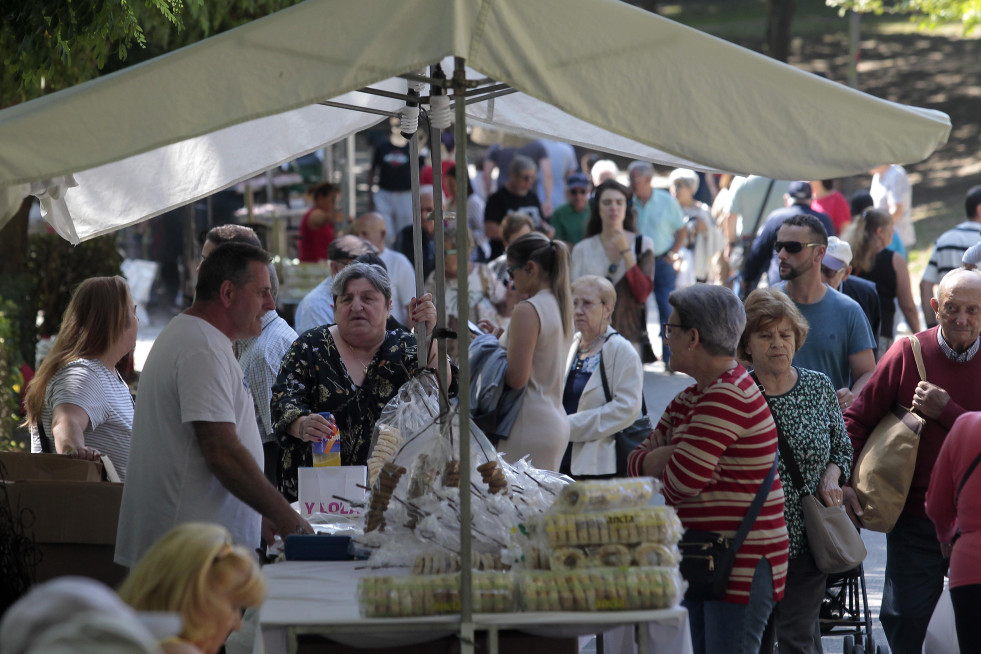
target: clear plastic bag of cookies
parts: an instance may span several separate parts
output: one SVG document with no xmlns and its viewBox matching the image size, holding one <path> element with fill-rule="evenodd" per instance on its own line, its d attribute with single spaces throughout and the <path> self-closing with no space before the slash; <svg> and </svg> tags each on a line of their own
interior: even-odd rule
<svg viewBox="0 0 981 654">
<path fill-rule="evenodd" d="M 592 513 L 546 514 L 544 518 L 544 530 L 549 545 L 553 548 L 575 546 L 618 544 L 628 545 L 649 542 L 676 544 L 680 538 L 682 530 L 680 521 L 674 508 L 665 506 L 651 506 L 642 508 Z"/>
<path fill-rule="evenodd" d="M 578 481 L 562 488 L 551 510 L 555 513 L 577 513 L 646 507 L 654 494 L 660 491 L 660 481 L 650 477 L 636 477 L 638 478 Z"/>
<path fill-rule="evenodd" d="M 411 617 L 460 613 L 460 573 L 450 574 L 364 577 L 359 580 L 358 589 L 359 611 L 364 618 L 386 617 Z M 515 611 L 515 582 L 512 574 L 504 572 L 474 572 L 472 577 L 473 595 L 473 611 L 479 613 L 501 613 Z"/>
<path fill-rule="evenodd" d="M 670 608 L 677 605 L 684 591 L 684 583 L 677 569 L 654 567 L 628 567 L 624 568 L 597 568 L 555 571 L 523 571 L 518 574 L 519 599 L 522 610 L 551 612 L 560 611 L 594 611 L 649 610 Z"/>
</svg>

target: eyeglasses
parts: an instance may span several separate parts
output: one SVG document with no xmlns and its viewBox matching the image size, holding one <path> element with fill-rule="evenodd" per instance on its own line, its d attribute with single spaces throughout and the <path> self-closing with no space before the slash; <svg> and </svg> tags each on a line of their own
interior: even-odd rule
<svg viewBox="0 0 981 654">
<path fill-rule="evenodd" d="M 513 274 L 515 270 L 519 268 L 520 267 L 516 265 L 512 265 L 507 267 L 506 270 L 508 277 L 513 279 Z"/>
<path fill-rule="evenodd" d="M 519 176 L 520 179 L 524 181 L 531 182 L 535 181 L 537 179 L 537 175 L 533 174 L 524 174 Z"/>
<path fill-rule="evenodd" d="M 692 328 L 691 326 L 680 324 L 665 323 L 664 327 L 665 329 L 665 337 L 671 337 L 672 329 L 676 329 L 687 330 Z"/>
<path fill-rule="evenodd" d="M 783 248 L 790 254 L 796 254 L 801 252 L 804 247 L 814 247 L 824 245 L 821 243 L 802 243 L 798 241 L 776 241 L 774 244 L 774 252 L 779 253 Z"/>
<path fill-rule="evenodd" d="M 569 190 L 570 194 L 577 195 L 584 195 L 588 194 L 588 193 L 587 189 L 583 188 L 572 188 L 570 189 Z"/>
</svg>

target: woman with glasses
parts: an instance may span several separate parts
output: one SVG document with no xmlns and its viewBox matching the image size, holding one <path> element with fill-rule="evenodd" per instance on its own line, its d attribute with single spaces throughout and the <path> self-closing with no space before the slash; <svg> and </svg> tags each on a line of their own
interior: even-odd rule
<svg viewBox="0 0 981 654">
<path fill-rule="evenodd" d="M 725 236 L 717 226 L 708 205 L 695 199 L 695 195 L 699 188 L 699 176 L 695 171 L 688 169 L 675 169 L 669 177 L 671 195 L 677 200 L 685 216 L 687 236 L 685 260 L 692 273 L 688 275 L 689 283 L 693 278 L 695 282 L 715 282 L 714 260 L 717 254 L 722 251 L 726 243 Z M 682 280 L 680 274 L 676 288 L 683 288 Z"/>
<path fill-rule="evenodd" d="M 866 208 L 856 216 L 844 235 L 853 251 L 852 267 L 855 274 L 875 283 L 880 305 L 881 323 L 878 352 L 880 356 L 889 348 L 895 338 L 895 300 L 897 300 L 910 329 L 916 334 L 919 330 L 919 318 L 916 305 L 913 299 L 910 278 L 906 259 L 898 253 L 887 248 L 893 240 L 894 226 L 892 217 L 882 209 Z"/>
<path fill-rule="evenodd" d="M 666 503 L 676 508 L 684 528 L 720 533 L 732 540 L 758 491 L 764 487 L 777 455 L 777 432 L 767 404 L 750 375 L 734 358 L 747 319 L 742 304 L 732 291 L 720 286 L 698 284 L 673 292 L 668 300 L 673 309 L 666 323 L 665 337 L 672 352 L 672 367 L 693 377 L 696 383 L 679 393 L 665 410 L 653 433 L 628 457 L 629 475 L 660 477 Z M 720 600 L 684 600 L 690 615 L 694 653 L 758 654 L 764 630 L 775 603 L 783 597 L 788 557 L 788 539 L 784 513 L 784 493 L 778 476 L 766 492 L 764 504 L 736 555 L 726 593 Z"/>
<path fill-rule="evenodd" d="M 469 261 L 467 267 L 469 318 L 474 324 L 486 321 L 495 328 L 503 328 L 507 322 L 501 315 L 500 309 L 506 301 L 507 287 L 495 275 L 488 264 Z M 447 352 L 450 357 L 457 361 L 458 340 L 464 338 L 469 330 L 460 328 L 458 317 L 458 263 L 456 238 L 457 234 L 456 224 L 452 223 L 444 228 L 444 267 L 445 279 L 444 286 L 445 308 L 447 319 L 447 328 L 458 333 L 457 339 L 447 339 Z M 435 272 L 426 280 L 426 292 L 436 296 Z M 469 243 L 473 243 L 473 233 L 469 232 Z"/>
<path fill-rule="evenodd" d="M 524 389 L 521 406 L 507 440 L 501 440 L 497 447 L 512 463 L 528 455 L 533 466 L 541 469 L 558 470 L 569 439 L 569 422 L 562 405 L 564 366 L 573 338 L 572 316 L 568 275 L 568 255 L 565 245 L 534 231 L 516 239 L 507 248 L 507 270 L 516 291 L 527 297 L 515 306 L 506 330 L 493 329 L 485 322 L 480 325 L 486 331 L 500 336 L 500 344 L 507 352 L 506 385 L 513 389 Z"/>
<path fill-rule="evenodd" d="M 835 391 L 829 378 L 822 373 L 791 365 L 794 355 L 806 338 L 810 326 L 790 298 L 782 292 L 774 289 L 758 289 L 749 294 L 745 304 L 747 322 L 739 344 L 739 356 L 753 365 L 754 373 L 780 432 L 780 439 L 788 445 L 807 491 L 829 506 L 842 507 L 843 494 L 840 484 L 849 477 L 853 453 Z M 826 588 L 827 575 L 819 570 L 809 549 L 801 502 L 803 496 L 793 481 L 796 476 L 788 472 L 787 457 L 781 457 L 778 469 L 785 491 L 785 518 L 789 534 L 789 559 L 785 596 L 775 609 L 774 620 L 780 653 L 821 653 L 819 615 Z"/>
<path fill-rule="evenodd" d="M 468 176 L 466 188 L 466 195 L 463 199 L 466 205 L 468 229 L 472 239 L 471 252 L 471 260 L 485 262 L 489 260 L 490 250 L 487 239 L 484 233 L 484 217 L 486 205 L 483 199 L 475 192 Z M 443 184 L 447 197 L 443 212 L 458 212 L 458 195 L 456 179 L 456 164 L 448 167 L 443 178 Z"/>
<path fill-rule="evenodd" d="M 643 370 L 639 356 L 630 343 L 609 325 L 616 302 L 616 295 L 612 282 L 602 277 L 587 274 L 572 283 L 574 325 L 577 331 L 569 354 L 562 402 L 570 422 L 570 441 L 560 471 L 579 479 L 614 477 L 617 471 L 615 434 L 631 425 L 639 416 L 642 406 Z"/>
<path fill-rule="evenodd" d="M 633 344 L 639 353 L 646 332 L 646 316 L 645 303 L 653 288 L 655 258 L 653 240 L 635 232 L 636 215 L 631 205 L 632 194 L 626 187 L 613 180 L 607 180 L 596 188 L 586 231 L 587 238 L 576 245 L 573 251 L 571 275 L 573 281 L 585 275 L 595 275 L 607 278 L 616 287 L 617 303 L 612 318 L 612 326 Z"/>
</svg>

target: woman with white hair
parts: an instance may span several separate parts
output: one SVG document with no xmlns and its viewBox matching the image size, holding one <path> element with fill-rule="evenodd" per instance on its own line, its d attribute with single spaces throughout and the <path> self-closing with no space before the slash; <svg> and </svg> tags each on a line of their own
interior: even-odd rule
<svg viewBox="0 0 981 654">
<path fill-rule="evenodd" d="M 687 239 L 683 264 L 690 267 L 692 274 L 688 276 L 690 282 L 715 282 L 715 268 L 713 261 L 716 256 L 726 245 L 725 236 L 716 224 L 709 206 L 696 200 L 694 196 L 699 187 L 699 177 L 695 171 L 688 169 L 676 169 L 669 175 L 670 191 L 681 207 L 686 217 Z M 683 288 L 682 279 L 683 275 L 680 274 L 675 288 Z"/>
<path fill-rule="evenodd" d="M 640 358 L 630 342 L 611 327 L 611 318 L 617 300 L 614 286 L 608 279 L 594 275 L 585 275 L 572 282 L 573 320 L 576 332 L 566 367 L 567 371 L 562 399 L 570 424 L 570 442 L 560 470 L 578 479 L 604 477 L 625 476 L 626 470 L 618 470 L 616 433 L 630 426 L 640 415 L 642 407 L 643 371 Z"/>
</svg>

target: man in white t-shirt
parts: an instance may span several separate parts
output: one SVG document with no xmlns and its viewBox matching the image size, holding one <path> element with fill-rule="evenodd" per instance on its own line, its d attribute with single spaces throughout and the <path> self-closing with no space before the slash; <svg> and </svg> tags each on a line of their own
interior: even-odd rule
<svg viewBox="0 0 981 654">
<path fill-rule="evenodd" d="M 391 283 L 392 297 L 391 316 L 404 326 L 411 327 L 407 322 L 409 301 L 416 296 L 414 267 L 407 257 L 394 249 L 385 247 L 386 229 L 384 218 L 380 213 L 370 212 L 360 215 L 354 222 L 353 233 L 371 243 L 378 251 L 379 256 L 385 264 Z"/>
<path fill-rule="evenodd" d="M 893 217 L 895 228 L 904 247 L 908 249 L 914 246 L 916 242 L 915 230 L 912 220 L 912 189 L 906 171 L 901 165 L 881 165 L 871 169 L 872 179 L 869 191 L 873 199 L 876 208 L 885 210 Z"/>
<path fill-rule="evenodd" d="M 240 243 L 226 243 L 214 249 L 200 267 L 193 306 L 173 319 L 155 340 L 141 375 L 128 472 L 118 524 L 115 562 L 131 568 L 159 538 L 175 525 L 193 521 L 222 523 L 232 534 L 235 542 L 251 549 L 258 546 L 261 538 L 269 543 L 274 533 L 313 533 L 308 523 L 294 511 L 262 473 L 263 453 L 251 396 L 233 351 L 232 341 L 260 335 L 263 317 L 273 306 L 268 269 L 269 257 L 262 249 Z"/>
</svg>

